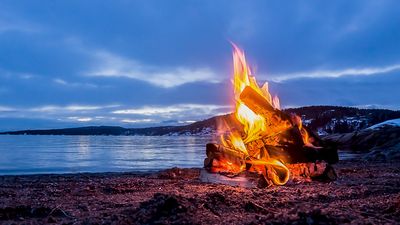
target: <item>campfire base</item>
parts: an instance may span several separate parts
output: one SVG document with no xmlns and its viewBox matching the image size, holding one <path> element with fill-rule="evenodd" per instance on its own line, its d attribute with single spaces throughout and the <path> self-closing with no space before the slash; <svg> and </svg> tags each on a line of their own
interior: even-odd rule
<svg viewBox="0 0 400 225">
<path fill-rule="evenodd" d="M 255 173 L 245 172 L 247 171 L 243 172 L 236 176 L 229 176 L 219 173 L 211 173 L 207 171 L 207 170 L 203 168 L 200 173 L 200 179 L 202 182 L 219 184 L 223 184 L 231 186 L 237 186 L 247 188 L 251 188 L 262 187 L 262 184 L 260 182 L 261 176 Z"/>
<path fill-rule="evenodd" d="M 273 185 L 271 181 L 265 179 L 265 177 L 261 175 L 254 172 L 244 171 L 236 175 L 231 174 L 229 173 L 209 172 L 209 170 L 203 168 L 200 173 L 200 180 L 203 182 L 210 183 L 223 184 L 233 186 L 237 186 L 247 188 L 265 188 Z M 337 175 L 333 167 L 329 164 L 322 161 L 313 163 L 304 163 L 288 164 L 287 166 L 290 172 L 290 177 L 288 183 L 289 184 L 301 183 L 315 181 L 329 182 L 337 180 Z"/>
</svg>

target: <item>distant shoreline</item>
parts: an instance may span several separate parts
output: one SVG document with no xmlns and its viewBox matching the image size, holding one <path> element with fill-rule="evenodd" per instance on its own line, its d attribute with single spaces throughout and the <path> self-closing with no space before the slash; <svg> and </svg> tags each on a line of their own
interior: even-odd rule
<svg viewBox="0 0 400 225">
<path fill-rule="evenodd" d="M 320 135 L 324 135 L 328 134 L 354 132 L 385 121 L 393 119 L 400 118 L 400 111 L 396 111 L 384 109 L 361 109 L 352 107 L 330 106 L 309 106 L 305 107 L 283 109 L 287 114 L 294 113 L 301 116 L 304 124 L 312 130 Z M 87 135 L 138 136 L 186 136 L 211 135 L 216 133 L 217 126 L 222 119 L 225 122 L 233 121 L 233 114 L 227 114 L 209 118 L 205 120 L 186 125 L 174 126 L 161 126 L 142 128 L 126 128 L 119 126 L 90 126 L 70 128 L 52 129 L 29 129 L 14 131 L 10 131 L 0 132 L 0 135 L 8 134 L 17 135 Z"/>
</svg>

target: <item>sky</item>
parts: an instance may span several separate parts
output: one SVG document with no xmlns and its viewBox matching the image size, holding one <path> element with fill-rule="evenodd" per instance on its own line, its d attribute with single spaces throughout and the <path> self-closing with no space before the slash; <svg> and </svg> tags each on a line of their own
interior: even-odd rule
<svg viewBox="0 0 400 225">
<path fill-rule="evenodd" d="M 139 127 L 186 124 L 232 111 L 232 48 L 230 40 L 243 49 L 257 79 L 260 83 L 268 81 L 272 92 L 279 96 L 282 107 L 295 107 L 311 105 L 332 105 L 400 109 L 400 2 L 396 0 L 362 1 L 287 1 L 178 0 L 137 0 L 133 1 L 119 0 L 108 1 L 74 0 L 63 1 L 55 0 L 30 1 L 0 0 L 0 130 L 38 129 L 98 125 L 112 125 L 128 127 Z"/>
</svg>

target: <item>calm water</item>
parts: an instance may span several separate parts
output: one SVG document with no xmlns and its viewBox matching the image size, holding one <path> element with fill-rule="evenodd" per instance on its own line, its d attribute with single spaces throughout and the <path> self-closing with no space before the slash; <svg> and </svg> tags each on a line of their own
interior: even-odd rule
<svg viewBox="0 0 400 225">
<path fill-rule="evenodd" d="M 211 137 L 188 137 L 184 136 L 172 137 L 116 136 L 38 136 L 22 135 L 18 136 L 10 135 L 0 135 L 0 175 L 11 174 L 61 173 L 92 172 L 115 172 L 124 171 L 147 172 L 165 169 L 173 167 L 189 168 L 194 167 L 202 167 L 205 156 L 205 146 L 211 139 Z M 357 155 L 341 151 L 339 159 L 344 160 L 353 158 Z"/>
<path fill-rule="evenodd" d="M 102 172 L 133 171 L 144 172 L 164 169 L 174 167 L 202 167 L 205 156 L 205 144 L 212 139 L 209 137 L 149 137 L 127 136 L 27 136 L 0 135 L 0 174 L 64 173 L 87 172 Z"/>
</svg>

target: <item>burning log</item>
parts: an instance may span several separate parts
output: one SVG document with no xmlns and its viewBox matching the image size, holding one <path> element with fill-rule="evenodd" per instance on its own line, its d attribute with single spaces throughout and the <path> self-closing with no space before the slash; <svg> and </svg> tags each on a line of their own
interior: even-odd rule
<svg viewBox="0 0 400 225">
<path fill-rule="evenodd" d="M 223 179 L 220 176 L 213 175 L 209 175 L 205 172 L 202 172 L 201 180 L 204 181 L 216 183 L 232 184 L 246 187 L 251 186 L 265 187 L 270 186 L 274 183 L 270 177 L 259 174 L 258 177 L 257 182 L 255 182 L 255 176 L 246 171 L 252 171 L 251 169 L 252 165 L 246 161 L 246 155 L 236 150 L 221 145 L 210 143 L 206 145 L 207 158 L 204 161 L 204 168 L 210 173 L 216 173 L 233 178 L 239 177 L 233 180 Z M 291 175 L 290 179 L 295 179 L 304 178 L 323 181 L 332 181 L 337 179 L 337 176 L 332 166 L 328 163 L 324 161 L 313 161 L 315 162 L 301 163 L 287 164 L 287 166 Z M 267 167 L 267 170 L 273 170 L 273 167 Z M 243 166 L 245 166 L 247 170 L 242 170 Z M 248 182 L 245 182 L 246 178 Z M 216 178 L 220 177 L 220 179 Z"/>
<path fill-rule="evenodd" d="M 330 164 L 338 161 L 337 149 L 326 144 L 317 136 L 302 125 L 301 118 L 295 115 L 290 115 L 280 110 L 279 101 L 277 97 L 272 98 L 269 92 L 267 83 L 260 88 L 247 65 L 243 52 L 234 45 L 234 91 L 236 103 L 234 121 L 238 121 L 239 127 L 222 125 L 220 144 L 207 144 L 206 149 L 207 157 L 204 161 L 204 165 L 207 171 L 214 173 L 222 173 L 230 177 L 237 176 L 244 173 L 252 173 L 261 175 L 260 183 L 264 186 L 285 184 L 293 176 L 299 176 L 313 179 L 332 180 L 336 179 L 336 174 Z"/>
<path fill-rule="evenodd" d="M 286 164 L 289 169 L 293 178 L 300 177 L 309 178 L 313 180 L 328 181 L 333 181 L 337 179 L 337 175 L 335 171 L 332 166 L 324 161 L 315 161 L 317 162 L 306 163 Z"/>
<path fill-rule="evenodd" d="M 202 172 L 200 179 L 205 182 L 219 183 L 245 187 L 267 187 L 273 185 L 274 181 L 268 176 L 268 172 L 265 172 L 266 176 L 261 173 L 253 173 L 251 169 L 252 165 L 246 162 L 246 156 L 232 149 L 216 144 L 209 143 L 207 146 L 207 157 L 204 161 L 204 165 L 205 171 Z M 324 161 L 317 161 L 313 162 L 288 164 L 286 165 L 290 173 L 290 180 L 295 180 L 307 179 L 323 181 L 333 181 L 337 179 L 337 176 L 332 166 L 328 163 Z M 267 167 L 267 171 L 274 169 L 271 167 Z M 247 170 L 239 169 L 245 166 Z M 231 162 L 227 168 L 227 162 Z"/>
<path fill-rule="evenodd" d="M 206 145 L 206 153 L 207 157 L 204 161 L 204 167 L 208 169 L 211 172 L 218 172 L 228 174 L 235 174 L 241 172 L 245 166 L 245 155 L 243 152 L 220 145 L 210 143 Z"/>
<path fill-rule="evenodd" d="M 291 117 L 286 114 L 285 114 L 281 111 L 276 109 L 268 102 L 266 98 L 255 91 L 252 87 L 248 86 L 246 86 L 240 95 L 240 100 L 248 107 L 253 111 L 258 114 L 266 118 L 270 118 L 273 120 L 279 120 L 287 122 L 289 124 L 291 124 Z M 270 124 L 278 124 L 273 122 L 275 121 L 270 121 Z"/>
<path fill-rule="evenodd" d="M 248 151 L 257 152 L 261 152 L 268 151 L 272 158 L 281 158 L 288 163 L 314 162 L 317 160 L 324 160 L 330 163 L 338 163 L 338 158 L 337 149 L 332 147 L 326 146 L 322 140 L 306 128 L 302 127 L 300 120 L 300 125 L 294 121 L 290 116 L 279 110 L 274 109 L 265 98 L 258 93 L 251 87 L 247 86 L 240 95 L 240 99 L 252 110 L 265 118 L 272 118 L 270 121 L 271 126 L 266 125 L 268 130 L 274 129 L 274 120 L 281 120 L 280 124 L 283 124 L 288 127 L 282 131 L 278 131 L 272 136 L 267 135 L 247 144 L 246 146 Z M 302 129 L 304 129 L 303 133 L 306 133 L 308 143 L 304 143 L 304 138 L 302 134 Z"/>
</svg>

